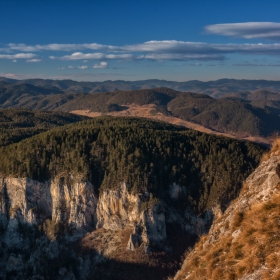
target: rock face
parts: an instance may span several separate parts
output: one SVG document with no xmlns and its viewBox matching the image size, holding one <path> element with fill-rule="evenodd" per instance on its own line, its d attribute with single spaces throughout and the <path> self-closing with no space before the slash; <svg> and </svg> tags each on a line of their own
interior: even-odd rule
<svg viewBox="0 0 280 280">
<path fill-rule="evenodd" d="M 57 178 L 51 181 L 41 182 L 26 178 L 0 178 L 0 244 L 0 279 L 9 279 L 10 275 L 18 275 L 14 279 L 28 278 L 27 272 L 38 277 L 49 272 L 42 272 L 42 263 L 55 266 L 54 278 L 59 279 L 85 279 L 94 263 L 102 261 L 102 255 L 109 256 L 116 247 L 110 245 L 115 240 L 105 243 L 106 250 L 100 252 L 92 259 L 80 257 L 72 248 L 72 244 L 89 232 L 98 229 L 106 230 L 111 236 L 120 231 L 128 231 L 130 234 L 126 250 L 133 251 L 141 246 L 146 254 L 156 250 L 164 251 L 170 253 L 173 249 L 168 245 L 167 234 L 167 226 L 175 223 L 180 225 L 182 230 L 192 235 L 204 233 L 212 220 L 212 212 L 208 211 L 203 217 L 196 217 L 191 211 L 186 210 L 184 216 L 163 201 L 154 200 L 150 193 L 133 194 L 129 192 L 126 183 L 121 183 L 119 188 L 102 192 L 98 198 L 95 193 L 93 185 L 89 182 L 85 182 L 73 177 L 67 178 Z M 175 204 L 179 196 L 185 193 L 185 189 L 173 183 L 170 187 L 170 198 Z M 70 259 L 76 274 L 68 270 L 57 260 Z"/>
<path fill-rule="evenodd" d="M 97 228 L 103 228 L 115 231 L 123 229 L 126 225 L 134 225 L 140 218 L 141 209 L 140 211 L 141 201 L 138 195 L 131 194 L 127 191 L 127 187 L 125 183 L 122 183 L 120 188 L 117 190 L 107 190 L 102 193 L 99 199 L 97 210 L 97 217 L 98 219 Z"/>
<path fill-rule="evenodd" d="M 91 229 L 95 228 L 96 220 L 96 213 L 97 199 L 95 195 L 93 186 L 88 182 L 76 182 L 72 184 L 67 184 L 60 180 L 42 183 L 26 178 L 2 178 L 0 181 L 0 187 L 1 201 L 0 205 L 1 213 L 1 222 L 3 226 L 14 219 L 20 219 L 20 222 L 32 225 L 37 225 L 42 223 L 47 219 L 51 219 L 55 222 L 62 222 L 68 225 L 73 225 L 79 229 Z"/>
<path fill-rule="evenodd" d="M 162 242 L 166 240 L 166 224 L 164 212 L 161 210 L 159 205 L 155 205 L 150 208 L 141 210 L 141 195 L 135 195 L 128 192 L 126 184 L 122 182 L 120 189 L 116 190 L 107 190 L 101 194 L 97 207 L 97 220 L 98 218 L 97 228 L 103 227 L 105 229 L 116 231 L 121 230 L 128 226 L 133 227 L 134 231 L 128 242 L 127 249 L 132 250 L 144 243 L 145 251 L 148 252 L 150 244 L 155 244 L 160 247 Z"/>
<path fill-rule="evenodd" d="M 165 215 L 160 206 L 161 205 L 156 205 L 151 208 L 142 211 L 138 223 L 134 227 L 133 233 L 130 236 L 127 246 L 127 250 L 133 251 L 138 247 L 143 244 L 144 246 L 144 250 L 146 253 L 150 252 L 151 248 L 154 247 L 160 248 L 164 251 L 168 250 L 169 248 L 164 247 L 163 244 L 167 237 L 166 232 L 166 224 Z"/>
<path fill-rule="evenodd" d="M 52 211 L 52 200 L 49 186 L 27 178 L 2 178 L 0 181 L 0 191 L 2 199 L 0 207 L 1 207 L 1 214 L 5 216 L 6 219 L 12 219 L 16 217 L 20 213 L 20 217 L 22 220 L 22 222 L 26 222 L 30 224 L 36 224 L 41 221 L 43 221 L 49 217 L 51 217 Z"/>
<path fill-rule="evenodd" d="M 52 221 L 59 222 L 59 221 L 66 222 L 70 226 L 74 227 L 74 228 L 90 230 L 94 229 L 97 222 L 96 211 L 97 203 L 97 199 L 94 193 L 94 189 L 92 185 L 88 182 L 78 182 L 70 184 L 65 184 L 58 180 L 51 183 L 50 190 L 51 195 L 52 199 Z"/>
<path fill-rule="evenodd" d="M 243 192 L 241 192 L 239 196 L 227 209 L 223 215 L 222 219 L 218 222 L 214 222 L 211 228 L 209 233 L 211 237 L 209 241 L 207 241 L 211 243 L 225 235 L 230 233 L 230 227 L 224 225 L 231 225 L 237 212 L 243 212 L 247 210 L 251 209 L 252 205 L 257 204 L 264 202 L 269 201 L 273 195 L 279 192 L 280 176 L 279 170 L 280 166 L 280 153 L 276 152 L 278 153 L 272 155 L 269 159 L 261 163 L 259 167 L 246 179 Z M 219 234 L 217 234 L 219 228 Z M 234 233 L 235 235 L 238 233 Z"/>
<path fill-rule="evenodd" d="M 71 243 L 88 231 L 93 230 L 97 222 L 96 212 L 97 200 L 92 184 L 78 180 L 66 183 L 63 179 L 54 180 L 43 183 L 26 178 L 0 178 L 0 279 L 33 279 L 29 276 L 35 277 L 34 279 L 44 279 L 45 276 L 49 279 L 77 279 L 72 272 L 65 268 L 65 262 L 72 260 L 77 270 L 76 276 L 80 279 L 86 279 L 87 272 L 90 271 L 89 267 L 94 261 L 77 257 L 75 252 L 71 247 Z M 57 240 L 51 239 L 40 230 L 40 227 L 52 233 L 60 230 L 62 224 L 67 230 L 64 236 L 62 235 Z M 47 271 L 49 265 L 53 267 L 52 271 Z"/>
<path fill-rule="evenodd" d="M 174 280 L 189 279 L 232 279 L 229 275 L 229 270 L 234 279 L 247 279 L 253 280 L 264 279 L 280 279 L 279 259 L 273 267 L 269 261 L 279 254 L 275 250 L 278 241 L 279 229 L 277 226 L 277 219 L 280 201 L 279 195 L 280 191 L 280 150 L 270 153 L 269 158 L 261 163 L 257 169 L 248 177 L 238 198 L 233 201 L 223 214 L 220 214 L 214 221 L 208 235 L 204 237 L 190 253 L 186 258 L 181 269 L 175 276 Z M 211 268 L 207 267 L 207 263 L 215 264 Z M 207 258 L 208 252 L 213 252 L 211 256 Z M 233 267 L 228 266 L 231 263 L 235 263 Z M 261 251 L 263 247 L 267 250 Z M 234 258 L 235 254 L 239 256 Z M 246 269 L 243 269 L 244 263 Z M 235 272 L 233 268 L 237 268 Z"/>
</svg>

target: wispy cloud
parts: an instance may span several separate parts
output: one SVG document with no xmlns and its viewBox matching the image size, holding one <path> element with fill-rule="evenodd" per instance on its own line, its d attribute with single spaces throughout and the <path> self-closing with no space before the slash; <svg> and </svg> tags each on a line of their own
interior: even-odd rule
<svg viewBox="0 0 280 280">
<path fill-rule="evenodd" d="M 33 58 L 35 59 L 30 59 L 26 61 L 28 62 L 35 63 L 43 61 L 40 59 Z"/>
<path fill-rule="evenodd" d="M 96 64 L 92 67 L 95 68 L 100 68 L 98 69 L 102 68 L 100 69 L 104 68 L 107 68 L 108 67 L 108 63 L 106 62 L 102 62 L 98 64 Z"/>
<path fill-rule="evenodd" d="M 116 47 L 119 52 L 115 51 L 115 53 L 98 52 L 90 53 L 76 52 L 69 55 L 59 56 L 50 56 L 50 59 L 67 60 L 102 60 L 106 59 L 113 60 L 155 60 L 159 61 L 170 60 L 188 61 L 191 60 L 224 60 L 227 55 L 237 53 L 241 54 L 264 55 L 280 55 L 280 44 L 276 43 L 272 44 L 213 44 L 198 42 L 189 42 L 177 41 L 171 40 L 173 41 L 150 41 L 142 44 L 128 45 Z M 120 53 L 121 50 L 124 53 Z"/>
<path fill-rule="evenodd" d="M 244 38 L 247 39 L 261 38 L 270 39 L 280 39 L 280 23 L 270 22 L 247 22 L 243 23 L 233 23 L 219 24 L 209 25 L 204 28 L 208 33 L 227 36 Z"/>
<path fill-rule="evenodd" d="M 34 74 L 20 73 L 6 73 L 0 72 L 0 76 L 3 77 L 9 78 L 12 79 L 17 79 L 21 80 L 22 79 L 39 78 L 46 78 L 46 76 L 42 74 L 36 74 L 38 75 Z"/>
<path fill-rule="evenodd" d="M 233 64 L 233 66 L 243 66 L 258 67 L 280 67 L 280 64 L 270 64 L 254 63 L 235 63 L 237 64 Z"/>
<path fill-rule="evenodd" d="M 190 66 L 202 66 L 202 64 L 200 63 L 192 63 L 194 64 L 190 64 Z"/>
<path fill-rule="evenodd" d="M 20 59 L 32 59 L 37 56 L 36 55 L 32 53 L 20 53 L 16 54 L 0 54 L 0 59 L 13 59 L 11 60 Z"/>
<path fill-rule="evenodd" d="M 82 69 L 83 70 L 88 68 L 88 66 L 78 66 L 78 69 Z"/>
<path fill-rule="evenodd" d="M 95 50 L 106 50 L 115 49 L 116 47 L 94 43 L 88 44 L 56 44 L 38 45 L 40 44 L 35 45 L 17 44 L 11 43 L 7 45 L 10 50 L 22 51 L 27 52 L 49 51 L 71 51 L 88 49 Z"/>
<path fill-rule="evenodd" d="M 67 55 L 59 57 L 52 56 L 48 57 L 51 59 L 68 60 L 95 60 L 110 59 L 114 60 L 123 59 L 131 59 L 135 57 L 131 54 L 114 54 L 96 53 L 88 53 L 76 52 L 70 55 Z"/>
<path fill-rule="evenodd" d="M 29 50 L 46 51 L 48 56 L 51 60 L 80 61 L 100 60 L 98 61 L 115 60 L 121 61 L 126 60 L 136 61 L 141 60 L 166 61 L 221 61 L 226 59 L 227 55 L 232 54 L 255 55 L 280 55 L 280 43 L 268 44 L 214 44 L 199 42 L 190 42 L 171 40 L 164 40 L 162 41 L 150 41 L 139 44 L 127 45 L 119 46 L 103 45 L 95 43 L 89 44 L 54 44 L 29 46 L 22 44 L 9 44 L 11 52 L 21 50 Z M 24 53 L 12 54 L 0 54 L 0 59 L 16 59 L 25 58 L 30 60 L 35 59 L 39 60 L 34 53 Z M 222 29 L 220 25 L 213 25 L 206 27 L 210 30 L 222 33 L 221 29 L 226 34 L 226 28 Z M 59 55 L 50 55 L 49 51 L 58 51 Z M 91 52 L 81 51 L 86 49 L 99 50 Z M 245 31 L 241 34 L 247 34 Z M 229 33 L 233 35 L 238 33 Z M 74 52 L 71 50 L 80 50 Z M 39 56 L 43 57 L 43 54 Z M 215 29 L 218 26 L 219 28 Z"/>
<path fill-rule="evenodd" d="M 48 58 L 52 59 L 69 60 L 82 60 L 86 59 L 86 60 L 90 59 L 99 60 L 97 59 L 102 59 L 104 58 L 104 54 L 100 53 L 91 53 L 85 54 L 81 52 L 76 52 L 70 55 L 67 55 L 59 57 L 51 56 Z"/>
</svg>

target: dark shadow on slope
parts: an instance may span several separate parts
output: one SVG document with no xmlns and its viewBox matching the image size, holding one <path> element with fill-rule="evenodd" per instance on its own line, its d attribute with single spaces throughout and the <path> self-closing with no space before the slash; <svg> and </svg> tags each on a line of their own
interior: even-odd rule
<svg viewBox="0 0 280 280">
<path fill-rule="evenodd" d="M 168 245 L 172 245 L 173 251 L 170 253 L 155 251 L 149 254 L 144 253 L 143 246 L 138 247 L 135 251 L 130 251 L 124 250 L 125 246 L 120 245 L 119 249 L 115 250 L 114 252 L 110 253 L 110 257 L 102 257 L 103 261 L 92 267 L 92 272 L 88 279 L 103 279 L 107 280 L 111 279 L 116 280 L 128 280 L 132 279 L 139 280 L 145 279 L 146 280 L 158 280 L 167 279 L 168 276 L 174 275 L 176 271 L 180 268 L 182 258 L 184 253 L 188 248 L 192 248 L 197 240 L 197 236 L 189 235 L 184 232 L 179 224 L 167 224 L 167 235 Z M 83 248 L 81 244 L 77 244 L 77 248 L 76 248 L 83 257 L 88 256 L 100 255 L 95 248 L 93 239 L 92 244 L 87 243 L 87 248 Z M 126 240 L 123 240 L 124 244 L 128 241 L 128 235 Z"/>
</svg>

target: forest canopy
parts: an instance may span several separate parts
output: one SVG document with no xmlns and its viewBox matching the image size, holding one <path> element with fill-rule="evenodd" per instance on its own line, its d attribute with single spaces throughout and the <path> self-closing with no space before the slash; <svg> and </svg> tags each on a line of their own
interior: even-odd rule
<svg viewBox="0 0 280 280">
<path fill-rule="evenodd" d="M 118 188 L 121 182 L 126 182 L 133 193 L 148 191 L 157 197 L 168 196 L 168 188 L 175 183 L 185 188 L 185 194 L 182 199 L 196 210 L 201 211 L 212 205 L 220 199 L 224 204 L 236 197 L 244 179 L 249 175 L 258 164 L 265 149 L 257 144 L 202 133 L 161 122 L 150 121 L 149 119 L 100 117 L 53 129 L 13 144 L 0 148 L 0 171 L 3 176 L 29 177 L 41 181 L 49 180 L 55 177 L 71 178 L 72 174 L 81 174 L 84 180 L 89 180 L 97 190 L 102 192 L 107 189 Z"/>
</svg>

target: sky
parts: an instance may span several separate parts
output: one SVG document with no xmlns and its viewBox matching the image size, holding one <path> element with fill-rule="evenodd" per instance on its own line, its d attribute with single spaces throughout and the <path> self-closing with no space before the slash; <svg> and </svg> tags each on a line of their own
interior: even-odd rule
<svg viewBox="0 0 280 280">
<path fill-rule="evenodd" d="M 39 0 L 0 0 L 0 76 L 18 79 L 36 78 L 65 79 L 85 81 L 126 80 L 161 79 L 173 81 L 182 81 L 197 80 L 206 81 L 224 78 L 280 80 L 280 1 L 244 0 L 227 1 L 223 0 L 148 0 L 94 0 Z"/>
</svg>

